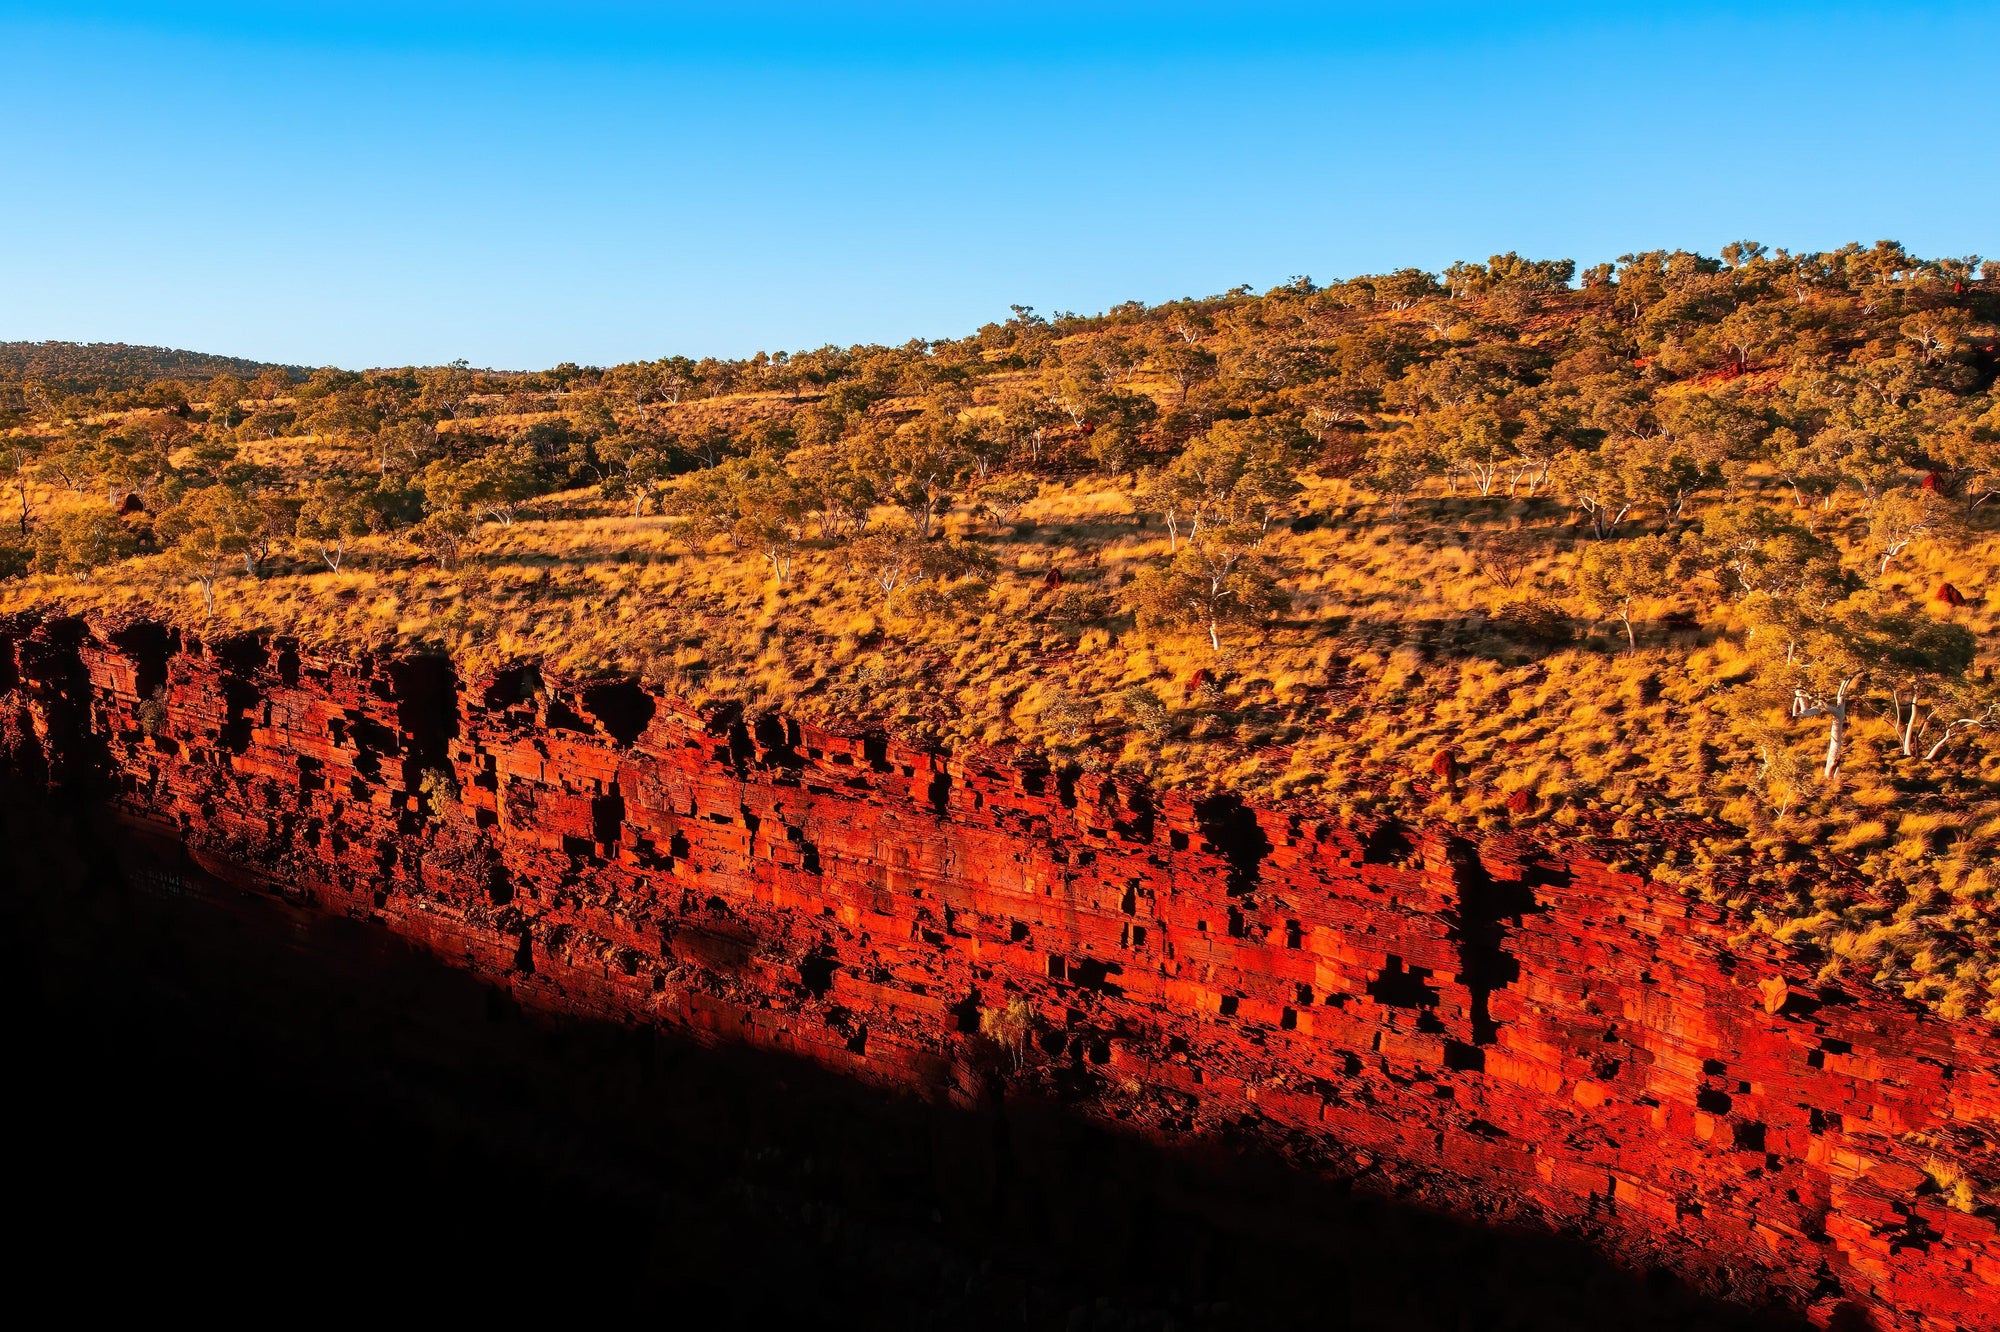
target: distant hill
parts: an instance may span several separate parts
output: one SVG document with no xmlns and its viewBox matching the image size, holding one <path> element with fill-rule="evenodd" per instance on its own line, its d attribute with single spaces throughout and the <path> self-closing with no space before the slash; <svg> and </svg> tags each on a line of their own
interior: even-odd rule
<svg viewBox="0 0 2000 1332">
<path fill-rule="evenodd" d="M 93 389 L 138 389 L 158 379 L 200 380 L 227 373 L 250 377 L 275 367 L 301 377 L 308 371 L 305 367 L 281 366 L 253 360 L 170 348 L 109 343 L 45 342 L 0 342 L 0 381 L 41 380 L 65 392 L 81 392 Z"/>
</svg>

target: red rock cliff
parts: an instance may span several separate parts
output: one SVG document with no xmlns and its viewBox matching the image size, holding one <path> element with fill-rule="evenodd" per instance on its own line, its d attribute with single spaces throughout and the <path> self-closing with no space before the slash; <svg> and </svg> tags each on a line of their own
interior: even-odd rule
<svg viewBox="0 0 2000 1332">
<path fill-rule="evenodd" d="M 1739 949 L 1720 914 L 1638 879 L 1513 838 L 1366 828 L 1204 801 L 826 734 L 785 721 L 696 714 L 630 683 L 544 683 L 530 670 L 459 682 L 443 660 L 319 657 L 280 639 L 196 643 L 152 623 L 110 627 L 53 619 L 0 625 L 0 736 L 17 771 L 55 786 L 105 785 L 120 812 L 175 831 L 211 871 L 376 922 L 484 975 L 530 1005 L 788 1051 L 871 1080 L 963 1100 L 1061 1080 L 1089 1114 L 1145 1134 L 1253 1136 L 1313 1168 L 1472 1217 L 1582 1233 L 1622 1260 L 1668 1267 L 1728 1297 L 1788 1304 L 1832 1325 L 1943 1329 L 2000 1328 L 2000 1241 L 1992 1217 L 1948 1207 L 1933 1176 L 1990 1174 L 2000 1111 L 2000 1038 L 1986 1023 L 1944 1023 L 1876 991 L 1825 989 L 1779 954 Z M 1001 1014 L 1018 998 L 1031 1016 L 1018 1049 Z M 429 773 L 450 774 L 459 794 L 424 795 Z"/>
</svg>

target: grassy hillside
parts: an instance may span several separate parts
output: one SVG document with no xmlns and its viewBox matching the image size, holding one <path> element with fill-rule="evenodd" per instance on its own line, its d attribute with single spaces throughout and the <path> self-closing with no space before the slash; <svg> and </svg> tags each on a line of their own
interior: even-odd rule
<svg viewBox="0 0 2000 1332">
<path fill-rule="evenodd" d="M 10 436 L 9 525 L 19 536 L 0 607 L 128 608 L 174 617 L 196 632 L 275 627 L 319 641 L 447 651 L 470 664 L 534 659 L 564 673 L 639 672 L 698 700 L 729 700 L 950 746 L 1008 746 L 1070 765 L 1342 814 L 1513 828 L 1584 843 L 1737 911 L 1833 973 L 1862 975 L 1953 1014 L 2000 1016 L 2000 932 L 1991 859 L 2000 836 L 2000 712 L 1992 682 L 2000 559 L 1995 266 L 1917 259 L 1888 244 L 1824 253 L 1644 254 L 1589 272 L 1502 255 L 1486 263 L 1045 320 L 1026 312 L 955 342 L 508 375 L 440 370 L 192 378 L 122 401 L 112 384 L 24 407 Z"/>
<path fill-rule="evenodd" d="M 24 386 L 38 391 L 37 396 L 58 400 L 73 395 L 104 391 L 110 393 L 140 391 L 159 380 L 206 380 L 218 375 L 252 377 L 274 370 L 303 377 L 304 369 L 224 356 L 167 348 L 110 343 L 30 342 L 0 342 L 0 385 L 18 391 Z"/>
</svg>

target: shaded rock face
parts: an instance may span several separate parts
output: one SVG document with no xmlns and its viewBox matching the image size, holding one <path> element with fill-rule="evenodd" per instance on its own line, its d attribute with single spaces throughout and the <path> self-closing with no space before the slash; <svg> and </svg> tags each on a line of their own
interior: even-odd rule
<svg viewBox="0 0 2000 1332">
<path fill-rule="evenodd" d="M 1987 1177 L 2000 1102 L 2000 1039 L 1988 1024 L 1941 1022 L 1877 992 L 1826 989 L 1779 954 L 1746 950 L 1722 915 L 1636 878 L 1503 836 L 1472 842 L 1438 831 L 1346 827 L 1215 798 L 1195 801 L 976 758 L 944 758 L 773 719 L 697 713 L 630 684 L 566 686 L 527 670 L 462 681 L 442 659 L 334 659 L 276 639 L 197 642 L 156 626 L 20 620 L 0 626 L 0 746 L 18 777 L 88 797 L 177 837 L 209 872 L 391 930 L 542 1010 L 798 1056 L 853 1078 L 968 1107 L 1031 1094 L 1143 1139 L 1254 1144 L 1311 1173 L 1471 1219 L 1583 1235 L 1608 1254 L 1748 1304 L 1789 1306 L 1825 1326 L 1961 1329 L 2000 1327 L 2000 1240 L 1991 1217 L 1951 1210 L 1932 1181 L 1952 1168 Z"/>
</svg>

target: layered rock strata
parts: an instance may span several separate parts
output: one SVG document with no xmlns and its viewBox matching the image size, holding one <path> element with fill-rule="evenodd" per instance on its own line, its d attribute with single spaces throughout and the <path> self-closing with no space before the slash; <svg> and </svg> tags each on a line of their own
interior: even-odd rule
<svg viewBox="0 0 2000 1332">
<path fill-rule="evenodd" d="M 174 837 L 211 873 L 377 923 L 479 974 L 534 1008 L 781 1050 L 870 1081 L 962 1103 L 1029 1093 L 1062 1097 L 1078 1113 L 1164 1139 L 1252 1140 L 1319 1171 L 1469 1218 L 1583 1234 L 1621 1261 L 1673 1270 L 1716 1294 L 1802 1310 L 1819 1325 L 1941 1329 L 2000 1328 L 2000 1239 L 1992 1214 L 1951 1206 L 1955 1181 L 1991 1178 L 2000 1119 L 2000 1034 L 1977 1020 L 1946 1022 L 1872 989 L 1815 985 L 1811 972 L 1675 890 L 1513 837 L 1339 823 L 971 756 L 944 757 L 785 721 L 691 710 L 629 681 L 561 683 L 528 667 L 465 681 L 441 658 L 334 657 L 273 637 L 201 642 L 162 625 L 47 619 L 0 624 L 0 735 L 16 777 L 97 800 Z"/>
</svg>

